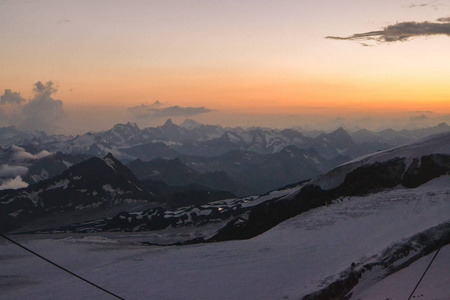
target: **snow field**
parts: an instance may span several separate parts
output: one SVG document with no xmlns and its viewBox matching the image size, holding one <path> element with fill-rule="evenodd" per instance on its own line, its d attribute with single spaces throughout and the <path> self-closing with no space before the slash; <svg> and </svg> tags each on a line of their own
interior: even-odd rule
<svg viewBox="0 0 450 300">
<path fill-rule="evenodd" d="M 32 249 L 77 273 L 127 299 L 300 299 L 305 295 L 321 289 L 338 278 L 340 273 L 348 268 L 352 263 L 364 263 L 375 260 L 384 249 L 415 234 L 450 220 L 450 176 L 443 176 L 415 189 L 398 188 L 368 196 L 343 198 L 333 204 L 315 209 L 288 220 L 259 236 L 249 240 L 185 246 L 149 247 L 126 243 L 109 235 L 107 239 L 103 237 L 55 239 L 51 236 L 16 236 Z M 1 241 L 0 248 L 0 275 L 1 299 L 111 299 L 110 297 L 30 255 L 13 245 Z M 378 298 L 376 289 L 384 284 L 396 285 L 387 281 L 382 281 L 364 291 L 374 299 Z M 413 264 L 421 264 L 425 257 Z M 390 299 L 401 299 L 392 294 Z M 395 280 L 394 276 L 384 280 Z M 417 282 L 411 282 L 412 288 Z M 443 286 L 436 283 L 438 288 Z"/>
</svg>

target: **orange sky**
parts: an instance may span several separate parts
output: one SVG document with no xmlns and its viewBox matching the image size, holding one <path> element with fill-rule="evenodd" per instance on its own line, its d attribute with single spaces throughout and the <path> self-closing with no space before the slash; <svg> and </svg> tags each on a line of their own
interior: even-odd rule
<svg viewBox="0 0 450 300">
<path fill-rule="evenodd" d="M 303 114 L 335 117 L 350 116 L 376 116 L 415 111 L 429 111 L 441 115 L 450 114 L 450 40 L 448 35 L 417 37 L 407 41 L 391 43 L 372 43 L 372 47 L 364 47 L 359 42 L 325 39 L 324 36 L 348 36 L 357 33 L 379 30 L 388 25 L 403 21 L 434 22 L 439 18 L 447 17 L 450 10 L 450 1 L 425 1 L 423 6 L 414 6 L 415 1 L 333 1 L 329 0 L 309 1 L 234 1 L 220 2 L 201 0 L 189 2 L 183 1 L 146 1 L 130 3 L 122 0 L 100 1 L 82 1 L 54 0 L 32 1 L 0 1 L 0 90 L 10 89 L 20 93 L 25 100 L 33 97 L 32 87 L 37 81 L 57 83 L 58 92 L 52 97 L 62 100 L 66 110 L 79 106 L 103 107 L 122 107 L 125 113 L 127 108 L 145 103 L 149 105 L 158 100 L 166 106 L 203 107 L 216 111 L 209 120 L 207 114 L 187 117 L 199 118 L 207 122 L 215 122 L 219 112 L 223 112 L 222 120 L 231 113 L 252 114 L 256 117 L 261 114 L 298 115 Z"/>
</svg>

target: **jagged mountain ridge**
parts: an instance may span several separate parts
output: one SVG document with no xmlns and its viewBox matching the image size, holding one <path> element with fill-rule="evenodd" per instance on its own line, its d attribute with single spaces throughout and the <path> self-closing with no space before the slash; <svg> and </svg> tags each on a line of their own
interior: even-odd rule
<svg viewBox="0 0 450 300">
<path fill-rule="evenodd" d="M 111 154 L 109 154 L 102 158 L 93 157 L 71 166 L 61 174 L 20 189 L 8 189 L 0 191 L 0 230 L 4 232 L 23 225 L 27 225 L 30 231 L 40 228 L 60 226 L 92 219 L 113 216 L 120 211 L 129 211 L 137 208 L 161 207 L 178 207 L 188 205 L 201 205 L 216 200 L 235 198 L 234 194 L 227 191 L 201 186 L 196 182 L 187 184 L 183 186 L 172 186 L 158 179 L 139 180 L 131 171 Z M 216 181 L 228 178 L 217 174 Z M 44 159 L 50 159 L 54 154 L 48 154 Z M 212 178 L 204 178 L 206 183 Z"/>
<path fill-rule="evenodd" d="M 298 189 L 298 193 L 291 199 L 282 199 L 274 201 L 268 201 L 257 206 L 251 210 L 245 222 L 241 219 L 232 221 L 219 232 L 212 240 L 217 241 L 233 239 L 247 239 L 258 235 L 285 220 L 310 210 L 327 204 L 341 197 L 350 196 L 360 196 L 399 186 L 414 188 L 442 175 L 450 174 L 450 133 L 433 136 L 414 144 L 395 148 L 359 158 L 354 161 L 347 163 L 320 176 Z"/>
<path fill-rule="evenodd" d="M 13 145 L 24 145 L 28 144 L 39 145 L 49 144 L 57 142 L 61 143 L 62 142 L 67 141 L 73 138 L 72 136 L 68 136 L 60 134 L 54 135 L 49 135 L 42 131 L 25 132 L 19 130 L 14 126 L 0 128 L 0 146 L 5 147 L 9 147 Z"/>
<path fill-rule="evenodd" d="M 305 180 L 317 176 L 333 167 L 334 162 L 325 159 L 313 149 L 302 150 L 294 146 L 287 146 L 279 152 L 271 154 L 262 154 L 255 152 L 238 150 L 234 150 L 220 156 L 215 157 L 183 156 L 180 158 L 182 162 L 191 168 L 196 170 L 202 173 L 211 172 L 223 171 L 235 181 L 240 183 L 247 188 L 245 194 L 263 194 L 285 185 Z"/>
<path fill-rule="evenodd" d="M 254 237 L 268 230 L 283 221 L 316 208 L 327 205 L 346 197 L 363 196 L 389 190 L 399 186 L 406 188 L 415 188 L 422 185 L 431 180 L 443 175 L 450 175 L 450 133 L 429 138 L 421 142 L 366 156 L 335 169 L 307 183 L 295 185 L 274 192 L 260 198 L 245 198 L 222 202 L 227 203 L 243 204 L 240 206 L 226 204 L 227 212 L 231 207 L 235 210 L 232 215 L 237 217 L 227 224 L 207 241 L 217 241 L 243 239 Z M 191 220 L 188 225 L 204 224 L 218 222 L 217 214 L 212 214 L 210 221 L 208 217 L 211 209 L 208 205 L 196 206 L 194 218 L 183 213 L 177 215 L 178 219 L 164 220 L 165 210 L 158 209 L 137 213 L 124 213 L 117 215 L 109 226 L 115 230 L 150 230 L 154 228 L 162 229 L 170 225 L 178 224 L 183 227 L 187 219 Z M 107 221 L 102 221 L 100 228 L 107 228 Z M 179 210 L 189 214 L 193 208 Z M 200 218 L 194 220 L 197 216 L 203 216 Z M 254 200 L 248 204 L 249 199 Z"/>
<path fill-rule="evenodd" d="M 157 159 L 146 162 L 139 160 L 132 161 L 126 165 L 142 180 L 148 179 L 161 180 L 171 185 L 179 185 L 183 186 L 195 183 L 207 187 L 219 190 L 226 190 L 240 196 L 263 194 L 285 185 L 309 179 L 326 171 L 332 167 L 334 163 L 323 158 L 314 149 L 303 150 L 293 146 L 288 146 L 278 153 L 270 154 L 261 154 L 249 151 L 234 150 L 217 157 L 183 156 L 176 159 Z"/>
<path fill-rule="evenodd" d="M 432 127 L 411 130 L 403 129 L 405 130 L 396 131 L 392 129 L 386 129 L 379 132 L 373 132 L 366 129 L 362 129 L 357 131 L 350 134 L 354 141 L 359 144 L 370 143 L 374 143 L 387 144 L 392 147 L 410 143 L 416 140 L 427 137 L 432 135 L 446 132 L 450 130 L 450 126 L 445 123 L 441 123 L 437 125 Z"/>
<path fill-rule="evenodd" d="M 72 166 L 60 175 L 17 190 L 6 190 L 0 191 L 0 213 L 2 220 L 7 222 L 1 227 L 13 227 L 32 220 L 59 213 L 87 210 L 99 210 L 105 213 L 111 209 L 126 203 L 148 204 L 154 199 L 154 195 L 142 187 L 141 184 L 131 172 L 110 154 L 101 159 L 94 157 Z"/>
<path fill-rule="evenodd" d="M 330 133 L 324 133 L 315 138 L 311 143 L 311 148 L 315 149 L 322 155 L 326 158 L 331 159 L 339 156 L 340 155 L 353 158 L 364 154 L 362 149 L 355 143 L 350 135 L 341 127 L 336 130 Z"/>
<path fill-rule="evenodd" d="M 0 145 L 5 147 L 15 144 L 31 143 L 40 149 L 53 152 L 80 153 L 101 156 L 111 153 L 122 160 L 132 160 L 138 158 L 148 160 L 159 157 L 164 157 L 164 151 L 169 149 L 168 156 L 173 158 L 182 155 L 218 156 L 232 150 L 254 151 L 260 153 L 277 153 L 287 146 L 293 145 L 303 149 L 314 148 L 323 156 L 327 158 L 332 158 L 338 155 L 354 158 L 362 154 L 383 149 L 416 140 L 427 135 L 448 131 L 450 127 L 444 123 L 434 127 L 414 130 L 404 130 L 400 131 L 386 130 L 376 133 L 364 130 L 348 134 L 344 129 L 340 128 L 331 133 L 323 133 L 313 138 L 305 135 L 301 132 L 293 129 L 277 130 L 265 128 L 224 128 L 218 125 L 206 125 L 190 120 L 177 126 L 170 119 L 162 126 L 139 129 L 135 123 L 117 124 L 109 130 L 101 132 L 90 132 L 76 137 L 57 135 L 49 136 L 41 132 L 29 133 L 23 133 L 12 127 L 0 128 Z M 147 144 L 147 150 L 158 143 L 167 147 L 149 156 L 141 157 L 136 148 Z"/>
</svg>

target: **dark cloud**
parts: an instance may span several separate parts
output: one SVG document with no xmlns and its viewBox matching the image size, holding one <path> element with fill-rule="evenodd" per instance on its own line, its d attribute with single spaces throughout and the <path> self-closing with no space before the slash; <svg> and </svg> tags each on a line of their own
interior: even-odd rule
<svg viewBox="0 0 450 300">
<path fill-rule="evenodd" d="M 163 117 L 186 116 L 191 116 L 204 113 L 212 112 L 212 110 L 204 107 L 182 107 L 178 106 L 164 107 L 159 107 L 163 105 L 158 101 L 157 101 L 151 105 L 147 105 L 143 104 L 142 105 L 129 108 L 128 110 L 134 117 L 139 118 L 151 118 L 153 117 L 158 118 Z"/>
<path fill-rule="evenodd" d="M 19 105 L 26 101 L 24 98 L 22 98 L 19 92 L 12 92 L 12 90 L 10 89 L 5 89 L 4 96 L 3 94 L 0 98 L 1 99 L 0 103 L 3 104 L 12 104 L 14 105 L 19 104 Z"/>
<path fill-rule="evenodd" d="M 158 109 L 153 109 L 149 110 L 149 112 L 155 115 L 162 116 L 189 116 L 196 115 L 198 114 L 211 112 L 213 110 L 202 107 L 188 107 L 172 106 L 170 107 Z"/>
<path fill-rule="evenodd" d="M 428 3 L 423 3 L 421 4 L 412 4 L 408 6 L 411 8 L 421 7 L 430 6 L 430 4 Z"/>
<path fill-rule="evenodd" d="M 445 18 L 440 18 L 440 23 L 426 22 L 402 22 L 387 26 L 381 30 L 355 34 L 347 37 L 327 36 L 326 39 L 345 40 L 350 40 L 362 42 L 363 41 L 374 41 L 382 43 L 389 42 L 406 41 L 414 37 L 438 35 L 445 35 L 450 36 L 450 22 Z"/>
<path fill-rule="evenodd" d="M 440 22 L 445 22 L 449 23 L 450 21 L 450 17 L 441 17 L 443 18 L 438 18 L 437 21 Z"/>
<path fill-rule="evenodd" d="M 57 89 L 54 85 L 54 83 L 50 81 L 45 84 L 39 81 L 34 86 L 33 90 L 35 94 L 32 100 L 23 106 L 22 112 L 23 120 L 20 125 L 21 128 L 27 130 L 42 130 L 46 132 L 52 132 L 57 128 L 57 124 L 61 121 L 65 114 L 63 107 L 63 102 L 60 100 L 56 100 L 52 98 L 52 94 L 56 93 Z"/>
<path fill-rule="evenodd" d="M 54 83 L 51 81 L 48 82 L 44 85 L 41 81 L 37 81 L 39 82 L 36 82 L 33 88 L 33 92 L 37 93 L 36 94 L 36 96 L 41 96 L 48 97 L 52 94 L 57 92 L 57 88 L 55 86 L 54 88 Z"/>
<path fill-rule="evenodd" d="M 20 117 L 23 105 L 27 101 L 23 98 L 22 98 L 19 92 L 14 92 L 10 89 L 5 89 L 4 94 L 0 98 L 0 126 L 5 126 L 18 125 L 21 118 Z"/>
<path fill-rule="evenodd" d="M 150 104 L 142 104 L 138 106 L 128 108 L 128 112 L 129 112 L 135 116 L 138 116 L 142 114 L 148 114 L 149 111 L 155 109 L 162 107 L 163 105 L 164 104 L 157 100 L 154 103 Z"/>
<path fill-rule="evenodd" d="M 57 100 L 52 98 L 53 94 L 57 92 L 57 88 L 51 80 L 45 84 L 39 81 L 34 84 L 33 91 L 35 96 L 28 102 L 21 97 L 20 93 L 11 91 L 10 89 L 6 89 L 4 93 L 1 97 L 0 107 L 1 125 L 17 125 L 20 129 L 28 131 L 40 130 L 52 133 L 57 128 L 59 123 L 65 115 L 62 100 Z"/>
<path fill-rule="evenodd" d="M 438 1 L 431 1 L 429 2 L 425 2 L 417 4 L 413 4 L 409 5 L 409 8 L 419 8 L 430 7 L 436 10 L 438 10 L 441 5 L 443 4 Z"/>
</svg>

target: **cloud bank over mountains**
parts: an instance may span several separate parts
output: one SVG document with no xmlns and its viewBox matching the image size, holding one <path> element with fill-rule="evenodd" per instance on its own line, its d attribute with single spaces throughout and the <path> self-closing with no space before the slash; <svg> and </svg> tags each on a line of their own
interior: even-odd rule
<svg viewBox="0 0 450 300">
<path fill-rule="evenodd" d="M 132 118 L 142 119 L 149 118 L 163 118 L 179 116 L 192 116 L 200 114 L 212 112 L 213 110 L 203 107 L 186 107 L 176 106 L 164 107 L 164 104 L 156 100 L 152 105 L 142 104 L 139 106 L 132 107 L 128 109 L 128 112 L 132 114 Z"/>
<path fill-rule="evenodd" d="M 28 164 L 31 161 L 37 160 L 54 154 L 44 150 L 35 154 L 26 151 L 24 148 L 13 145 L 6 150 L 2 155 L 1 160 L 3 163 L 0 167 L 0 190 L 7 189 L 16 189 L 25 187 L 29 184 L 23 181 L 22 176 L 26 175 L 29 171 Z"/>
<path fill-rule="evenodd" d="M 52 153 L 45 150 L 43 150 L 38 153 L 34 154 L 27 152 L 24 148 L 17 146 L 14 145 L 9 148 L 9 160 L 17 163 L 18 162 L 23 162 L 35 160 L 47 157 L 48 156 L 52 155 Z"/>
<path fill-rule="evenodd" d="M 416 37 L 420 37 L 438 35 L 445 35 L 450 36 L 450 18 L 448 17 L 437 18 L 436 22 L 402 22 L 387 26 L 380 30 L 354 34 L 346 37 L 332 36 L 326 36 L 327 39 L 358 41 L 362 42 L 365 41 L 374 41 L 380 43 L 387 43 L 401 41 L 407 41 Z M 368 44 L 362 44 L 366 46 Z"/>
<path fill-rule="evenodd" d="M 61 100 L 54 99 L 53 94 L 57 93 L 57 88 L 53 82 L 49 81 L 44 84 L 40 80 L 34 84 L 33 90 L 34 96 L 28 101 L 21 96 L 20 92 L 16 92 L 6 88 L 4 93 L 0 98 L 0 116 L 2 119 L 0 126 L 14 125 L 25 131 L 39 130 L 52 133 L 58 128 L 60 123 L 66 114 Z"/>
</svg>

